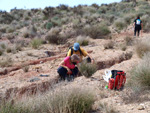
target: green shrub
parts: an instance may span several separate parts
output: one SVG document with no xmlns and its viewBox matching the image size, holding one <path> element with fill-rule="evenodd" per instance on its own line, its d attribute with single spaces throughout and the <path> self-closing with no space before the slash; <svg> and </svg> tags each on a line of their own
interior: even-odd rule
<svg viewBox="0 0 150 113">
<path fill-rule="evenodd" d="M 131 70 L 130 75 L 131 76 L 128 82 L 129 86 L 135 91 L 150 90 L 150 52 L 143 55 L 145 56 L 142 57 L 142 61 L 136 66 Z"/>
<path fill-rule="evenodd" d="M 147 40 L 140 41 L 136 44 L 135 49 L 136 47 L 136 52 L 139 57 L 142 58 L 145 53 L 150 52 L 150 48 L 149 39 L 145 39 Z"/>
<path fill-rule="evenodd" d="M 97 70 L 97 65 L 95 64 L 88 63 L 85 61 L 84 61 L 80 64 L 79 69 L 81 73 L 82 74 L 86 77 L 91 77 Z"/>
<path fill-rule="evenodd" d="M 88 45 L 89 41 L 89 37 L 83 36 L 79 35 L 81 36 L 78 36 L 76 41 L 81 45 L 84 46 Z"/>
<path fill-rule="evenodd" d="M 34 39 L 31 41 L 31 45 L 34 49 L 38 49 L 40 46 L 41 44 L 42 46 L 42 40 L 40 39 Z"/>
<path fill-rule="evenodd" d="M 51 29 L 53 26 L 54 25 L 50 22 L 49 21 L 46 25 L 46 29 Z"/>
</svg>

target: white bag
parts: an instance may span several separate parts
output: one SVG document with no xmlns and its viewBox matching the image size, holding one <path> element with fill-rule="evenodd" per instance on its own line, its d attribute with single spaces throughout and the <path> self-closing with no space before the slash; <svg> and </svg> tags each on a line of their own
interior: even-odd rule
<svg viewBox="0 0 150 113">
<path fill-rule="evenodd" d="M 110 79 L 112 75 L 111 70 L 105 70 L 105 75 L 102 75 L 104 80 L 107 82 L 109 82 L 109 78 Z"/>
</svg>

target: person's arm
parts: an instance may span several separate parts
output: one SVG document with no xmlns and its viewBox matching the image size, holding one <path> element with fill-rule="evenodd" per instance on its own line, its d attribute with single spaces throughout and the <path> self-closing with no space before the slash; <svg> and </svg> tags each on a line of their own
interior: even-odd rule
<svg viewBox="0 0 150 113">
<path fill-rule="evenodd" d="M 143 23 L 141 23 L 141 37 L 143 34 Z"/>
<path fill-rule="evenodd" d="M 82 47 L 81 50 L 83 54 L 86 58 L 87 55 L 91 60 L 92 63 L 94 63 L 94 60 L 91 55 L 89 55 Z"/>
<path fill-rule="evenodd" d="M 58 65 L 65 68 L 66 68 L 69 73 L 71 73 L 71 71 L 68 67 L 64 65 L 66 63 L 63 61 Z"/>
<path fill-rule="evenodd" d="M 141 23 L 141 30 L 143 30 L 143 23 Z"/>
</svg>

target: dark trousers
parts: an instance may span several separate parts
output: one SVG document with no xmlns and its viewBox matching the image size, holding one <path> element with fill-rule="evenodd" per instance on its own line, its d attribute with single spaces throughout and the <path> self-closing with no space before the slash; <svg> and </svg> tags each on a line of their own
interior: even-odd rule
<svg viewBox="0 0 150 113">
<path fill-rule="evenodd" d="M 62 78 L 64 81 L 67 76 L 67 72 L 68 72 L 66 68 L 62 67 L 60 67 L 57 69 L 57 73 L 58 71 L 60 78 L 61 76 L 61 80 Z M 75 69 L 69 69 L 72 71 L 72 75 L 75 77 L 76 77 L 79 71 L 77 67 L 73 68 Z"/>
<path fill-rule="evenodd" d="M 141 28 L 141 26 L 136 26 L 134 30 L 134 36 L 136 36 L 136 31 L 138 33 L 138 37 L 139 36 Z"/>
</svg>

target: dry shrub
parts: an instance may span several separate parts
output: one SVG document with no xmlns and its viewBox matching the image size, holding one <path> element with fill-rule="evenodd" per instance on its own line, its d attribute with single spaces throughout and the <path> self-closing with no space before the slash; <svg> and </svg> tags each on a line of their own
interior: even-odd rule
<svg viewBox="0 0 150 113">
<path fill-rule="evenodd" d="M 84 34 L 91 37 L 92 38 L 96 39 L 97 38 L 103 38 L 111 33 L 109 29 L 106 25 L 97 25 L 89 26 L 91 25 L 86 25 L 83 30 L 83 34 Z"/>
<path fill-rule="evenodd" d="M 96 64 L 86 63 L 88 62 L 84 61 L 80 64 L 79 69 L 81 73 L 82 74 L 86 77 L 91 77 L 97 70 L 98 69 Z"/>
<path fill-rule="evenodd" d="M 113 49 L 115 44 L 114 43 L 113 41 L 110 41 L 104 45 L 104 48 L 107 49 Z"/>
<path fill-rule="evenodd" d="M 31 38 L 35 37 L 37 33 L 37 28 L 36 30 L 35 26 L 30 26 L 29 28 L 25 28 L 23 32 L 23 36 L 26 38 Z"/>
<path fill-rule="evenodd" d="M 133 45 L 133 37 L 127 36 L 126 38 L 125 36 L 126 45 L 129 46 Z"/>
<path fill-rule="evenodd" d="M 143 23 L 143 28 L 144 32 L 149 32 L 150 31 L 149 27 L 150 29 L 150 20 L 148 19 L 149 17 L 149 15 L 144 15 L 144 17 L 143 15 L 141 19 L 144 24 Z"/>
<path fill-rule="evenodd" d="M 0 51 L 0 57 L 3 53 L 3 50 L 1 48 Z"/>
<path fill-rule="evenodd" d="M 66 40 L 66 36 L 62 34 L 60 34 L 60 30 L 61 32 L 60 28 L 56 27 L 54 28 L 52 28 L 46 35 L 45 39 L 50 43 L 57 44 L 61 44 L 65 42 Z"/>
<path fill-rule="evenodd" d="M 142 58 L 145 53 L 150 52 L 150 45 L 149 41 L 150 41 L 149 39 L 144 39 L 146 40 L 140 41 L 138 42 L 135 47 L 136 48 L 136 52 L 139 57 Z"/>
<path fill-rule="evenodd" d="M 116 110 L 113 106 L 108 104 L 108 103 L 105 102 L 103 103 L 98 104 L 100 105 L 100 111 L 103 113 L 120 113 L 117 111 Z"/>
<path fill-rule="evenodd" d="M 26 72 L 30 71 L 29 70 L 29 66 L 25 66 L 24 68 L 23 66 L 23 71 Z"/>
<path fill-rule="evenodd" d="M 126 26 L 126 24 L 123 19 L 119 19 L 117 20 L 116 20 L 114 24 L 117 29 L 120 30 L 124 29 Z"/>
<path fill-rule="evenodd" d="M 0 63 L 0 67 L 8 67 L 13 65 L 13 63 L 12 59 L 7 56 L 6 55 L 6 59 L 1 60 Z"/>
<path fill-rule="evenodd" d="M 85 46 L 89 44 L 89 40 L 90 38 L 86 36 L 81 36 L 81 35 L 77 37 L 77 41 L 80 45 Z"/>
<path fill-rule="evenodd" d="M 85 88 L 79 87 L 75 86 L 77 87 L 61 87 L 61 90 L 55 89 L 46 93 L 47 94 L 38 95 L 31 98 L 31 97 L 27 99 L 27 98 L 19 102 L 17 102 L 14 104 L 1 104 L 0 109 L 1 113 L 8 113 L 12 112 L 10 113 L 86 113 L 90 111 L 88 110 L 91 110 L 95 100 L 94 94 L 90 90 L 89 88 Z"/>
</svg>

